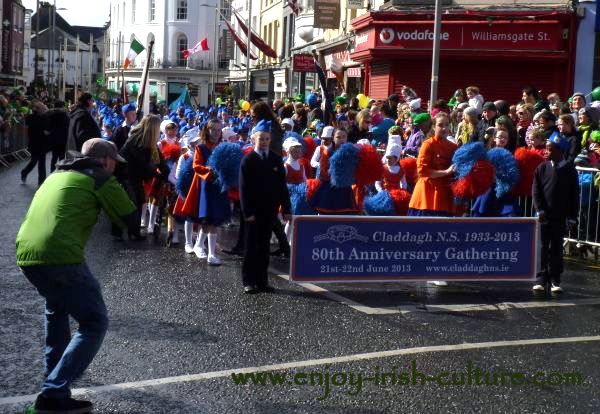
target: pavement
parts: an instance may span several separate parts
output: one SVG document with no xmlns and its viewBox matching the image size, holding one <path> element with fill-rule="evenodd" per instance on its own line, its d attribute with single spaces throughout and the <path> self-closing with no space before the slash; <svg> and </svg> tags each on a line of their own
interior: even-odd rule
<svg viewBox="0 0 600 414">
<path fill-rule="evenodd" d="M 563 284 L 566 293 L 548 300 L 534 295 L 528 282 L 471 283 L 457 282 L 441 289 L 422 283 L 301 286 L 288 283 L 289 262 L 282 258 L 272 259 L 270 280 L 277 292 L 271 294 L 245 295 L 242 291 L 239 258 L 222 255 L 223 266 L 211 267 L 179 248 L 169 248 L 151 239 L 141 242 L 113 242 L 107 218 L 102 215 L 88 243 L 86 261 L 102 285 L 111 325 L 101 349 L 85 374 L 74 385 L 74 394 L 93 400 L 96 413 L 459 413 L 471 412 L 528 413 L 600 412 L 600 282 L 597 262 L 568 261 Z M 28 185 L 20 185 L 19 173 L 22 163 L 0 171 L 0 208 L 3 213 L 0 258 L 0 413 L 22 413 L 33 401 L 42 381 L 43 323 L 43 301 L 15 265 L 14 239 L 35 190 L 36 172 L 31 173 Z M 232 246 L 238 227 L 220 229 L 219 247 Z M 251 374 L 256 382 L 266 379 L 266 384 L 235 384 L 232 374 Z"/>
</svg>

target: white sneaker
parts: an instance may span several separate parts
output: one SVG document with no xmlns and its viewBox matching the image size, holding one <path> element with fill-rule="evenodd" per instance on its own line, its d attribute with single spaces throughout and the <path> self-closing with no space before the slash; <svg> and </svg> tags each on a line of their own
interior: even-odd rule
<svg viewBox="0 0 600 414">
<path fill-rule="evenodd" d="M 189 254 L 194 253 L 194 248 L 192 244 L 185 244 L 184 248 L 186 253 Z"/>
<path fill-rule="evenodd" d="M 148 225 L 147 228 L 147 234 L 154 234 L 154 226 Z"/>
<path fill-rule="evenodd" d="M 210 265 L 217 266 L 221 265 L 221 261 L 220 260 L 217 256 L 213 255 L 209 255 L 207 259 L 207 263 Z"/>
<path fill-rule="evenodd" d="M 198 248 L 200 249 L 194 248 L 193 247 L 193 252 L 195 253 L 198 258 L 202 260 L 207 259 L 208 256 L 206 250 L 203 248 Z"/>
<path fill-rule="evenodd" d="M 428 283 L 438 287 L 441 287 L 448 286 L 448 283 L 445 281 L 428 281 Z"/>
<path fill-rule="evenodd" d="M 532 289 L 535 291 L 544 291 L 545 289 L 545 287 L 544 286 L 540 284 L 535 284 L 537 285 L 534 285 Z"/>
<path fill-rule="evenodd" d="M 551 288 L 551 292 L 555 293 L 559 293 L 563 292 L 563 289 L 558 285 L 554 285 L 556 284 L 552 283 Z"/>
</svg>

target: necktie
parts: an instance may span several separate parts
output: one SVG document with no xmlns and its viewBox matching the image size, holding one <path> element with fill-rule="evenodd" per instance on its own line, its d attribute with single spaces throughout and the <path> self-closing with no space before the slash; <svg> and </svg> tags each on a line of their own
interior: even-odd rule
<svg viewBox="0 0 600 414">
<path fill-rule="evenodd" d="M 267 158 L 267 153 L 263 151 L 262 153 L 261 151 L 261 156 L 263 160 L 266 160 Z"/>
</svg>

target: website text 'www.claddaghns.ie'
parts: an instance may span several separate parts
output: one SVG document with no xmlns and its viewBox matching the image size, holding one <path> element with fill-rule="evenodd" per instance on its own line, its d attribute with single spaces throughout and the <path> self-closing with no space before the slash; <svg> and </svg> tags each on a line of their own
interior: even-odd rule
<svg viewBox="0 0 600 414">
<path fill-rule="evenodd" d="M 231 373 L 232 380 L 235 385 L 254 386 L 316 386 L 321 387 L 321 395 L 316 399 L 323 400 L 330 396 L 332 389 L 340 389 L 352 397 L 361 393 L 366 385 L 373 385 L 379 387 L 410 386 L 421 386 L 429 384 L 436 384 L 440 386 L 504 386 L 581 385 L 584 381 L 583 375 L 579 372 L 539 371 L 531 373 L 527 373 L 515 371 L 491 371 L 480 368 L 469 361 L 463 370 L 451 371 L 441 371 L 433 375 L 420 371 L 417 366 L 416 361 L 412 360 L 408 369 L 400 370 L 396 367 L 389 369 L 375 367 L 374 371 L 367 373 L 358 371 L 329 371 L 328 366 L 321 370 L 303 372 L 289 373 L 274 371 L 247 373 Z"/>
</svg>

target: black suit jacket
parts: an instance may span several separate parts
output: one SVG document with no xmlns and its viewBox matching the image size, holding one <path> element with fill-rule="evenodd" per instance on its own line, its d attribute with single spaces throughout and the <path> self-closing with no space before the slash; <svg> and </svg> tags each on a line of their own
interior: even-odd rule
<svg viewBox="0 0 600 414">
<path fill-rule="evenodd" d="M 535 171 L 532 192 L 534 206 L 536 210 L 545 212 L 548 219 L 559 220 L 571 219 L 572 220 L 577 220 L 579 205 L 579 183 L 577 171 L 572 163 L 568 162 L 560 167 L 553 167 L 549 161 L 539 165 Z"/>
<path fill-rule="evenodd" d="M 286 178 L 285 171 L 281 157 L 270 151 L 266 160 L 263 160 L 254 150 L 243 158 L 240 168 L 239 186 L 241 206 L 244 217 L 247 218 L 257 215 L 276 216 L 280 205 L 284 213 L 289 214 L 291 210 L 289 194 L 286 182 Z"/>
<path fill-rule="evenodd" d="M 82 146 L 85 141 L 92 138 L 97 138 L 101 137 L 100 129 L 94 119 L 86 109 L 78 106 L 77 108 L 72 111 L 69 115 L 70 120 L 68 130 L 67 150 L 72 150 L 81 151 Z"/>
</svg>

